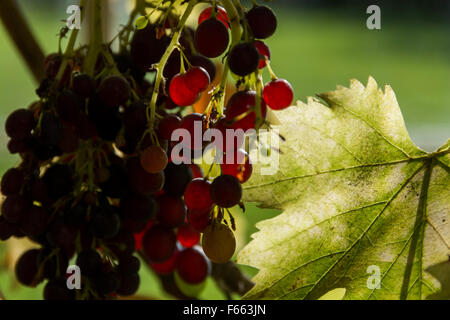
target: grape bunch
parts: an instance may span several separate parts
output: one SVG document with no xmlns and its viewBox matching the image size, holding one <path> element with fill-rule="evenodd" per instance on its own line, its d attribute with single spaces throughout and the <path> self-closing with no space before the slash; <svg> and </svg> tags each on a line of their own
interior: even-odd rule
<svg viewBox="0 0 450 320">
<path fill-rule="evenodd" d="M 239 138 L 227 139 L 215 152 L 220 174 L 212 176 L 211 171 L 191 162 L 198 152 L 209 148 L 202 138 L 208 130 L 217 129 L 225 137 L 228 130 L 257 130 L 270 125 L 266 120 L 268 109 L 281 110 L 291 105 L 294 95 L 291 85 L 285 80 L 277 78 L 270 66 L 271 51 L 263 41 L 274 34 L 277 26 L 276 16 L 269 7 L 256 5 L 248 10 L 237 1 L 214 1 L 200 13 L 196 30 L 185 24 L 197 1 L 192 0 L 182 6 L 181 15 L 174 1 L 168 1 L 137 19 L 134 10 L 129 23 L 118 35 L 119 51 L 113 52 L 109 44 L 68 49 L 48 56 L 45 62 L 45 75 L 36 92 L 39 99 L 26 108 L 19 109 L 10 114 L 5 125 L 10 153 L 20 155 L 20 165 L 8 170 L 1 179 L 1 191 L 4 196 L 0 219 L 0 240 L 27 237 L 37 244 L 36 248 L 26 251 L 17 262 L 15 270 L 17 279 L 24 285 L 33 287 L 45 281 L 44 299 L 112 299 L 135 294 L 140 286 L 139 270 L 142 261 L 160 276 L 167 291 L 179 297 L 195 297 L 201 292 L 214 264 L 228 263 L 236 251 L 235 220 L 230 209 L 236 206 L 245 208 L 242 202 L 242 185 L 251 178 L 253 169 L 244 140 Z M 81 273 L 81 290 L 72 290 L 67 286 L 69 275 L 66 271 L 70 263 L 78 266 Z M 225 100 L 229 71 L 237 79 L 233 94 Z M 200 112 L 191 108 L 205 94 L 210 101 Z M 263 86 L 263 69 L 268 69 L 271 80 Z M 178 145 L 185 146 L 183 155 L 172 152 Z M 189 134 L 186 138 L 174 135 L 180 128 Z M 211 59 L 223 56 L 223 65 Z"/>
</svg>

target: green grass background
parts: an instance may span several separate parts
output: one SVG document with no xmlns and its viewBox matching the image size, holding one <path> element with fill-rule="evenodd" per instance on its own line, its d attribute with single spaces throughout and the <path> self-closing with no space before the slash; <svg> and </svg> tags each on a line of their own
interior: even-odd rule
<svg viewBox="0 0 450 320">
<path fill-rule="evenodd" d="M 334 89 L 337 84 L 348 85 L 349 79 L 354 78 L 366 83 L 369 75 L 373 76 L 380 86 L 390 84 L 396 92 L 410 134 L 415 142 L 424 149 L 431 151 L 444 143 L 450 136 L 450 45 L 449 28 L 441 22 L 419 18 L 411 19 L 398 19 L 393 15 L 382 20 L 382 29 L 370 31 L 365 26 L 365 12 L 350 13 L 342 11 L 292 10 L 281 5 L 278 9 L 279 27 L 275 36 L 267 41 L 272 51 L 272 65 L 278 76 L 288 79 L 294 87 L 296 98 L 302 100 L 317 93 Z M 34 91 L 36 86 L 27 69 L 2 27 L 0 27 L 0 139 L 0 175 L 17 162 L 17 157 L 8 155 L 6 148 L 7 139 L 3 127 L 6 116 L 14 109 L 27 106 L 36 98 Z M 40 8 L 37 3 L 25 6 L 25 12 L 39 41 L 48 54 L 57 48 L 57 29 L 64 25 L 59 21 L 66 17 L 64 10 L 54 11 Z M 3 270 L 0 274 L 0 288 L 9 299 L 41 299 L 41 290 L 21 288 L 14 285 L 14 278 L 10 272 Z M 139 294 L 155 298 L 169 298 L 161 289 L 155 276 L 146 268 L 142 268 L 142 284 Z M 245 216 L 246 224 L 245 241 L 250 241 L 250 235 L 257 230 L 254 226 L 257 221 L 271 217 L 276 213 L 250 206 Z M 210 279 L 208 284 L 201 298 L 208 299 L 220 299 L 224 297 Z M 0 243 L 0 255 L 5 250 Z M 244 268 L 253 275 L 255 270 Z"/>
</svg>

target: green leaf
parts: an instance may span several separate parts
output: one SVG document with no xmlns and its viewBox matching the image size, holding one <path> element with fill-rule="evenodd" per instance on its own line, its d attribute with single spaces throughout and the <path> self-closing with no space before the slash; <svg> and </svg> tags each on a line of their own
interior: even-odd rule
<svg viewBox="0 0 450 320">
<path fill-rule="evenodd" d="M 261 207 L 279 209 L 283 211 L 279 216 L 256 224 L 260 231 L 252 235 L 254 239 L 239 253 L 238 262 L 260 269 L 253 281 L 257 284 L 245 297 L 251 299 L 317 299 L 334 288 L 346 288 L 345 299 L 422 299 L 439 290 L 439 282 L 424 270 L 430 266 L 448 260 L 450 237 L 450 141 L 437 152 L 428 154 L 416 147 L 409 137 L 393 90 L 387 85 L 384 91 L 379 89 L 374 79 L 369 78 L 367 87 L 353 79 L 349 88 L 339 86 L 336 91 L 320 94 L 325 103 L 310 97 L 307 104 L 301 103 L 276 114 L 282 124 L 279 128 L 280 134 L 286 138 L 286 142 L 280 142 L 281 151 L 278 174 L 272 175 L 258 175 L 262 167 L 261 162 L 254 164 L 254 175 L 244 188 L 244 201 L 259 203 Z M 380 287 L 368 286 L 376 276 L 370 268 L 379 268 Z"/>
<path fill-rule="evenodd" d="M 135 24 L 136 27 L 139 31 L 139 29 L 143 29 L 148 25 L 149 21 L 147 17 L 145 16 L 140 16 L 140 17 L 136 19 Z"/>
</svg>

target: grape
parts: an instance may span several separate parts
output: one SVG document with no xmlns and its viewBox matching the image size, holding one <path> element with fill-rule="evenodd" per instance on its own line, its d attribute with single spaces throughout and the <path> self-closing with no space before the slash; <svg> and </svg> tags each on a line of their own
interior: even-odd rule
<svg viewBox="0 0 450 320">
<path fill-rule="evenodd" d="M 156 30 L 150 23 L 144 29 L 136 30 L 131 42 L 130 51 L 131 58 L 137 65 L 143 69 L 147 69 L 160 60 L 169 44 L 170 39 L 165 35 L 159 39 L 156 38 Z"/>
<path fill-rule="evenodd" d="M 181 125 L 181 118 L 175 115 L 172 114 L 167 116 L 160 121 L 158 130 L 158 134 L 161 138 L 166 140 L 171 141 L 173 131 L 177 130 Z"/>
<path fill-rule="evenodd" d="M 128 219 L 140 221 L 147 221 L 154 216 L 157 209 L 157 205 L 155 200 L 151 197 L 137 194 L 129 194 L 121 199 L 120 206 L 123 216 Z"/>
<path fill-rule="evenodd" d="M 92 139 L 93 138 L 97 136 L 97 131 L 95 125 L 89 118 L 86 114 L 80 114 L 77 120 L 76 125 L 77 132 L 80 138 L 84 140 Z"/>
<path fill-rule="evenodd" d="M 122 296 L 128 296 L 132 295 L 136 293 L 139 287 L 140 283 L 140 278 L 138 274 L 137 273 L 133 273 L 131 274 L 122 274 L 120 280 L 120 285 L 118 289 L 117 290 L 117 294 L 121 295 Z"/>
<path fill-rule="evenodd" d="M 162 188 L 164 184 L 164 172 L 159 172 L 155 174 L 151 174 L 146 172 L 141 166 L 140 161 L 138 157 L 134 157 L 128 161 L 128 179 L 130 187 L 137 193 L 144 195 L 151 195 L 159 192 Z"/>
<path fill-rule="evenodd" d="M 211 81 L 209 74 L 204 68 L 196 66 L 194 66 L 187 71 L 185 76 L 185 80 L 190 90 L 194 92 L 201 92 L 205 91 L 208 87 Z"/>
<path fill-rule="evenodd" d="M 0 216 L 0 241 L 5 241 L 12 237 L 14 233 L 16 228 L 17 228 L 16 225 L 10 223 L 2 216 Z"/>
<path fill-rule="evenodd" d="M 113 57 L 115 62 L 116 62 L 118 70 L 124 75 L 128 74 L 132 76 L 136 81 L 138 83 L 140 83 L 144 81 L 145 74 L 146 72 L 135 63 L 133 61 L 129 52 L 125 51 L 124 51 L 117 53 L 113 53 Z"/>
<path fill-rule="evenodd" d="M 254 37 L 256 38 L 263 39 L 267 38 L 271 36 L 275 33 L 277 26 L 277 19 L 274 13 L 269 7 L 265 6 L 255 6 L 246 14 L 246 18 L 251 30 Z"/>
<path fill-rule="evenodd" d="M 73 226 L 65 224 L 63 218 L 59 218 L 51 224 L 50 230 L 47 234 L 47 239 L 52 246 L 62 248 L 60 249 L 64 250 L 68 258 L 70 258 L 73 256 L 75 249 L 75 244 L 78 234 L 78 230 Z"/>
<path fill-rule="evenodd" d="M 180 51 L 178 50 L 174 50 L 169 57 L 169 58 L 165 66 L 164 65 L 163 76 L 167 79 L 171 79 L 180 72 L 181 68 L 181 60 Z"/>
<path fill-rule="evenodd" d="M 43 180 L 46 185 L 49 197 L 54 199 L 58 199 L 70 193 L 73 189 L 72 170 L 66 165 L 60 164 L 56 164 L 49 168 L 48 168 L 43 177 Z"/>
<path fill-rule="evenodd" d="M 95 277 L 101 270 L 102 266 L 102 259 L 98 252 L 94 250 L 90 249 L 89 250 L 85 250 L 79 253 L 76 260 L 76 264 L 80 269 L 82 275 L 91 278 Z"/>
<path fill-rule="evenodd" d="M 83 105 L 79 97 L 72 91 L 66 89 L 59 94 L 56 101 L 56 111 L 59 117 L 63 120 L 71 123 L 76 121 Z"/>
<path fill-rule="evenodd" d="M 143 151 L 140 157 L 141 166 L 149 173 L 154 174 L 164 170 L 167 166 L 168 160 L 166 152 L 159 146 L 150 146 Z"/>
<path fill-rule="evenodd" d="M 255 47 L 257 50 L 260 56 L 259 66 L 258 67 L 259 69 L 263 69 L 266 65 L 266 59 L 269 60 L 270 60 L 271 56 L 271 53 L 269 47 L 263 42 L 258 40 L 254 42 Z"/>
<path fill-rule="evenodd" d="M 87 207 L 80 203 L 74 207 L 67 208 L 65 211 L 63 218 L 64 218 L 64 222 L 68 225 L 75 226 L 79 226 L 85 223 L 86 222 L 87 212 Z"/>
<path fill-rule="evenodd" d="M 293 89 L 289 82 L 283 79 L 277 79 L 268 83 L 264 88 L 263 94 L 265 102 L 271 109 L 276 110 L 281 110 L 291 106 L 294 96 Z"/>
<path fill-rule="evenodd" d="M 62 277 L 52 279 L 48 282 L 44 288 L 44 300 L 54 300 L 69 301 L 75 299 L 75 290 L 70 290 L 67 286 L 67 280 Z"/>
<path fill-rule="evenodd" d="M 184 223 L 186 215 L 186 210 L 184 202 L 180 198 L 176 198 L 165 195 L 158 197 L 159 210 L 157 216 L 158 220 L 162 225 L 167 227 L 174 228 L 178 227 Z"/>
<path fill-rule="evenodd" d="M 30 204 L 26 198 L 20 195 L 16 194 L 17 195 L 11 195 L 7 197 L 4 201 L 2 205 L 2 215 L 7 221 L 11 223 L 15 223 L 19 222 L 22 217 L 26 212 L 29 208 Z"/>
<path fill-rule="evenodd" d="M 118 235 L 111 239 L 107 239 L 105 242 L 108 246 L 119 259 L 124 256 L 131 255 L 135 250 L 136 245 L 134 237 L 132 233 L 125 230 L 121 230 Z"/>
<path fill-rule="evenodd" d="M 211 209 L 213 205 L 213 201 L 210 195 L 211 182 L 200 178 L 198 178 L 191 181 L 188 185 L 185 191 L 184 195 L 184 199 L 187 207 L 191 210 L 202 211 L 206 211 Z"/>
<path fill-rule="evenodd" d="M 19 169 L 14 168 L 10 169 L 2 176 L 1 181 L 1 193 L 6 196 L 19 193 L 21 189 L 24 184 L 25 179 L 24 172 Z"/>
<path fill-rule="evenodd" d="M 176 262 L 179 252 L 176 250 L 171 257 L 167 260 L 163 262 L 159 263 L 150 263 L 150 266 L 157 274 L 162 275 L 166 275 L 170 274 L 175 270 L 176 266 Z"/>
<path fill-rule="evenodd" d="M 164 191 L 167 195 L 175 197 L 182 197 L 189 182 L 193 180 L 193 175 L 192 171 L 188 165 L 184 164 L 176 165 L 170 162 L 164 171 L 166 179 L 164 187 Z"/>
<path fill-rule="evenodd" d="M 109 239 L 117 235 L 120 230 L 120 220 L 119 215 L 112 210 L 112 207 L 97 207 L 91 213 L 90 228 L 92 233 L 95 237 L 105 239 Z"/>
<path fill-rule="evenodd" d="M 100 183 L 100 187 L 105 195 L 112 198 L 119 198 L 125 194 L 128 190 L 128 178 L 126 170 L 120 165 L 116 164 L 113 164 L 107 168 L 107 178 L 106 181 Z M 106 174 L 104 171 L 103 174 Z"/>
<path fill-rule="evenodd" d="M 118 271 L 124 275 L 136 273 L 139 271 L 140 267 L 140 260 L 131 254 L 130 256 L 126 256 L 121 258 L 119 262 Z"/>
<path fill-rule="evenodd" d="M 253 168 L 248 155 L 243 149 L 237 149 L 239 150 L 229 153 L 231 154 L 224 155 L 223 160 L 221 166 L 222 174 L 227 175 L 233 176 L 238 179 L 240 183 L 244 183 L 249 180 L 252 174 Z"/>
<path fill-rule="evenodd" d="M 189 60 L 192 66 L 196 66 L 204 68 L 208 73 L 210 80 L 212 81 L 215 79 L 217 71 L 216 66 L 212 60 L 204 56 L 200 55 L 194 55 L 189 58 Z"/>
<path fill-rule="evenodd" d="M 177 234 L 177 238 L 180 244 L 184 246 L 186 248 L 190 248 L 198 244 L 200 239 L 200 233 L 189 224 L 185 224 L 178 228 Z"/>
<path fill-rule="evenodd" d="M 8 142 L 7 146 L 8 150 L 11 154 L 22 153 L 30 151 L 30 141 L 29 139 L 17 140 L 12 139 Z"/>
<path fill-rule="evenodd" d="M 215 9 L 216 17 L 219 20 L 229 28 L 229 26 L 230 22 L 226 11 L 223 7 L 219 6 L 215 6 L 217 7 L 215 8 L 211 7 L 206 8 L 200 13 L 198 21 L 198 25 L 199 25 L 206 20 L 212 17 L 213 9 Z"/>
<path fill-rule="evenodd" d="M 78 147 L 79 143 L 79 139 L 78 135 L 76 131 L 73 127 L 67 126 L 63 126 L 61 137 L 59 144 L 59 149 L 64 153 L 72 153 L 76 151 Z"/>
<path fill-rule="evenodd" d="M 250 43 L 241 43 L 234 46 L 231 51 L 229 55 L 228 62 L 230 70 L 235 74 L 243 77 L 248 75 L 256 71 L 259 65 L 260 61 L 260 57 L 259 53 L 254 44 Z"/>
<path fill-rule="evenodd" d="M 192 91 L 187 82 L 185 74 L 178 74 L 174 76 L 170 82 L 169 90 L 172 101 L 179 106 L 188 106 L 193 104 L 198 98 L 200 92 Z"/>
<path fill-rule="evenodd" d="M 102 81 L 99 87 L 99 95 L 101 99 L 107 106 L 112 107 L 117 107 L 125 104 L 130 97 L 131 93 L 131 89 L 129 84 L 127 80 L 121 76 L 114 75 L 107 78 Z"/>
<path fill-rule="evenodd" d="M 176 266 L 176 270 L 180 276 L 182 280 L 190 284 L 197 284 L 203 282 L 206 278 L 208 276 L 209 270 L 208 262 L 202 254 L 196 250 L 192 248 L 188 248 L 179 253 L 177 257 Z"/>
<path fill-rule="evenodd" d="M 210 210 L 204 211 L 195 211 L 189 210 L 187 215 L 189 224 L 196 230 L 199 232 L 203 232 L 211 223 Z"/>
<path fill-rule="evenodd" d="M 142 101 L 139 101 L 132 104 L 126 108 L 123 119 L 124 127 L 125 131 L 125 135 L 133 140 L 139 141 L 143 134 L 147 126 L 146 108 L 147 108 L 146 104 Z"/>
<path fill-rule="evenodd" d="M 18 281 L 24 285 L 27 286 L 33 287 L 40 283 L 43 279 L 38 277 L 38 259 L 41 251 L 37 249 L 31 249 L 22 254 L 16 264 L 15 269 L 15 274 Z"/>
<path fill-rule="evenodd" d="M 89 107 L 89 116 L 92 121 L 95 125 L 98 136 L 104 140 L 109 141 L 114 141 L 122 127 L 122 121 L 120 113 L 118 112 L 116 108 L 109 107 L 95 99 L 90 98 Z"/>
<path fill-rule="evenodd" d="M 96 83 L 94 79 L 90 76 L 86 74 L 79 74 L 73 77 L 72 86 L 74 93 L 75 93 L 80 97 L 84 99 L 89 98 L 95 91 L 96 87 Z"/>
<path fill-rule="evenodd" d="M 31 188 L 31 196 L 32 200 L 44 203 L 48 201 L 48 194 L 46 185 L 42 179 L 38 179 L 33 182 Z"/>
<path fill-rule="evenodd" d="M 210 192 L 212 200 L 219 206 L 226 208 L 230 208 L 236 205 L 241 201 L 242 195 L 242 188 L 240 183 L 238 179 L 230 175 L 221 175 L 213 181 L 210 188 Z"/>
<path fill-rule="evenodd" d="M 22 218 L 20 225 L 23 232 L 29 237 L 36 236 L 42 234 L 46 230 L 49 217 L 49 214 L 45 208 L 33 205 Z"/>
<path fill-rule="evenodd" d="M 216 263 L 225 263 L 229 261 L 232 257 L 234 253 L 236 247 L 236 243 L 235 238 L 233 233 L 227 225 L 221 224 L 214 224 L 208 227 L 207 227 L 203 234 L 202 242 L 202 246 L 205 253 L 210 260 Z"/>
<path fill-rule="evenodd" d="M 61 140 L 62 128 L 62 124 L 60 119 L 56 115 L 48 113 L 45 113 L 42 117 L 41 122 L 40 131 L 38 135 L 38 139 L 41 144 L 48 146 L 57 146 Z"/>
<path fill-rule="evenodd" d="M 250 110 L 255 107 L 256 103 L 256 92 L 252 91 L 239 91 L 232 96 L 228 102 L 225 113 L 226 120 L 231 121 L 236 118 L 246 113 Z M 232 128 L 236 130 L 239 129 L 246 131 L 255 127 L 256 116 L 256 112 L 250 112 L 248 115 L 232 124 Z M 265 119 L 267 111 L 266 105 L 263 99 L 261 99 L 261 114 L 263 119 Z"/>
<path fill-rule="evenodd" d="M 32 111 L 25 109 L 18 109 L 10 114 L 7 119 L 5 125 L 5 130 L 8 136 L 13 139 L 18 140 L 22 140 L 30 136 L 35 124 L 34 117 Z"/>
<path fill-rule="evenodd" d="M 197 49 L 201 54 L 209 58 L 214 58 L 219 56 L 224 53 L 228 46 L 229 42 L 229 35 L 227 27 L 223 23 L 218 20 L 214 18 L 210 18 L 210 19 L 203 21 L 198 27 L 196 31 L 195 36 L 194 42 Z"/>
<path fill-rule="evenodd" d="M 145 234 L 142 243 L 144 252 L 147 256 L 152 262 L 163 262 L 168 260 L 174 253 L 176 249 L 176 236 L 172 230 L 168 228 L 161 225 L 153 225 Z"/>
<path fill-rule="evenodd" d="M 114 271 L 109 271 L 111 272 L 103 272 L 98 274 L 93 280 L 94 280 L 95 286 L 99 293 L 103 295 L 108 295 L 113 293 L 119 289 L 120 285 L 120 281 L 121 279 L 119 273 L 118 273 Z"/>
</svg>

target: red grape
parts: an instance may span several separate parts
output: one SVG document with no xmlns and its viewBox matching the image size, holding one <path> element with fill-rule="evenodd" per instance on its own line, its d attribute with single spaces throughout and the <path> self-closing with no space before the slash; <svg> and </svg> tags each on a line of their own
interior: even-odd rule
<svg viewBox="0 0 450 320">
<path fill-rule="evenodd" d="M 271 109 L 276 110 L 281 110 L 291 106 L 294 96 L 293 89 L 289 82 L 283 79 L 278 79 L 270 82 L 265 86 L 263 93 L 264 99 L 266 103 Z"/>
<path fill-rule="evenodd" d="M 213 200 L 211 199 L 210 192 L 211 182 L 208 181 L 201 178 L 198 178 L 191 181 L 188 185 L 186 189 L 184 194 L 184 198 L 186 205 L 190 210 L 201 211 L 206 211 L 212 208 L 213 204 Z"/>
<path fill-rule="evenodd" d="M 228 29 L 229 27 L 230 22 L 226 11 L 223 7 L 217 5 L 216 10 L 217 10 L 216 14 L 216 18 L 226 25 Z M 206 8 L 202 11 L 200 15 L 199 14 L 198 25 L 199 25 L 206 20 L 210 18 L 211 18 L 212 14 L 214 8 L 212 7 L 213 6 Z"/>
</svg>

